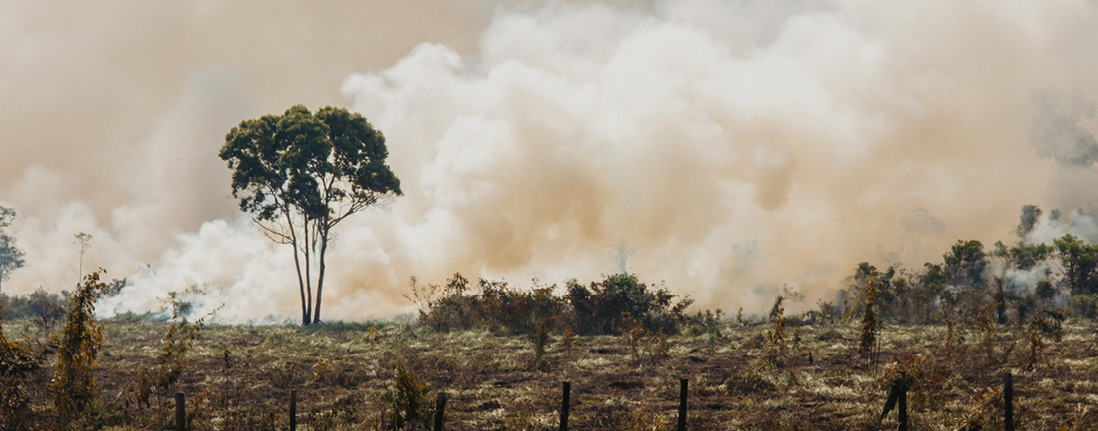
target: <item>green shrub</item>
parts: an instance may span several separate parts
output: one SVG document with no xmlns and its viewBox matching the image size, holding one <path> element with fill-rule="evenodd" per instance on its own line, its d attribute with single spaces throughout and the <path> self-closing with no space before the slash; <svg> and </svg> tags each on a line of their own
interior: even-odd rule
<svg viewBox="0 0 1098 431">
<path fill-rule="evenodd" d="M 1070 298 L 1069 306 L 1076 317 L 1088 319 L 1093 319 L 1098 316 L 1098 295 L 1075 295 Z"/>
<path fill-rule="evenodd" d="M 674 296 L 664 287 L 652 288 L 638 280 L 635 274 L 616 274 L 605 277 L 601 282 L 592 282 L 588 288 L 573 280 L 568 282 L 567 287 L 566 299 L 571 308 L 573 329 L 580 334 L 600 334 L 621 335 L 631 330 L 634 324 L 648 331 L 670 334 L 677 333 L 681 325 L 688 322 L 684 312 L 693 301 L 687 297 L 673 303 Z"/>
<path fill-rule="evenodd" d="M 704 325 L 701 319 L 692 319 L 683 312 L 693 302 L 688 298 L 673 301 L 675 297 L 664 287 L 651 287 L 638 281 L 635 275 L 611 275 L 586 287 L 573 280 L 566 283 L 564 296 L 555 295 L 556 285 L 544 286 L 536 284 L 529 290 L 514 289 L 503 281 L 480 280 L 475 293 L 468 286 L 468 282 L 457 273 L 444 287 L 432 285 L 422 286 L 412 279 L 410 299 L 420 305 L 420 323 L 437 331 L 467 330 L 484 328 L 513 335 L 535 333 L 542 324 L 551 332 L 563 330 L 562 323 L 567 321 L 572 332 L 584 335 L 602 334 L 623 335 L 637 326 L 647 331 L 668 334 L 677 333 L 684 324 L 696 323 Z"/>
</svg>

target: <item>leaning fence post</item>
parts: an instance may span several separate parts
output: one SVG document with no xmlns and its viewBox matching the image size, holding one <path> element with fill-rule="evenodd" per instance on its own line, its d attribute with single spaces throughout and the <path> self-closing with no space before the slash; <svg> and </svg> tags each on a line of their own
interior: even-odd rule
<svg viewBox="0 0 1098 431">
<path fill-rule="evenodd" d="M 562 385 L 562 401 L 560 415 L 560 425 L 559 427 L 560 431 L 568 431 L 568 422 L 570 403 L 570 382 L 564 381 Z"/>
<path fill-rule="evenodd" d="M 446 397 L 445 393 L 440 391 L 437 396 L 435 417 L 434 418 L 434 431 L 443 431 L 443 425 L 444 413 L 446 401 Z"/>
<path fill-rule="evenodd" d="M 176 431 L 186 431 L 186 426 L 185 401 L 183 392 L 177 392 L 175 395 L 175 409 Z"/>
<path fill-rule="evenodd" d="M 1012 376 L 1009 371 L 1003 374 L 1004 392 L 1004 409 L 1005 413 L 1004 422 L 1004 427 L 1005 431 L 1014 431 L 1013 414 L 1013 393 Z"/>
<path fill-rule="evenodd" d="M 296 389 L 291 390 L 290 397 L 289 422 L 289 431 L 296 431 L 296 417 L 297 399 L 297 395 Z"/>
<path fill-rule="evenodd" d="M 688 383 L 688 379 L 682 378 L 680 381 L 680 401 L 678 415 L 678 431 L 686 431 L 687 411 Z"/>
</svg>

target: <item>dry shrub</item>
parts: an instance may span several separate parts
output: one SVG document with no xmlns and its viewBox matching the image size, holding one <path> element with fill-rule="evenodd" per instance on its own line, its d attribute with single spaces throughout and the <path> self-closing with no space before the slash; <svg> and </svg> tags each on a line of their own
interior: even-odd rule
<svg viewBox="0 0 1098 431">
<path fill-rule="evenodd" d="M 392 386 L 382 397 L 387 406 L 387 414 L 386 429 L 397 430 L 427 430 L 435 412 L 429 397 L 429 388 L 428 384 L 402 363 L 397 363 L 396 375 Z"/>
<path fill-rule="evenodd" d="M 627 338 L 632 356 L 633 362 L 638 365 L 645 365 L 650 366 L 658 364 L 662 362 L 670 357 L 670 346 L 667 335 L 661 332 L 650 332 L 637 326 L 627 334 Z"/>
<path fill-rule="evenodd" d="M 773 329 L 766 332 L 765 339 L 765 346 L 764 356 L 766 363 L 777 368 L 782 368 L 787 364 L 788 356 L 788 351 L 786 329 L 786 319 L 784 315 L 783 296 L 780 295 L 776 297 L 775 302 L 770 313 L 770 317 L 773 323 Z"/>
<path fill-rule="evenodd" d="M 747 371 L 731 375 L 724 383 L 724 387 L 731 395 L 743 395 L 766 396 L 776 393 L 778 389 L 777 385 L 771 381 L 768 377 L 763 374 L 756 371 Z"/>
<path fill-rule="evenodd" d="M 548 323 L 550 332 L 559 329 L 560 316 L 566 316 L 574 333 L 585 335 L 605 334 L 624 335 L 638 325 L 650 332 L 677 333 L 681 326 L 692 321 L 683 313 L 693 301 L 688 298 L 678 300 L 663 286 L 652 286 L 639 282 L 635 275 L 621 274 L 607 276 L 601 281 L 585 286 L 573 280 L 566 283 L 564 296 L 555 295 L 556 285 L 543 286 L 535 282 L 531 290 L 516 290 L 503 281 L 480 280 L 476 289 L 470 288 L 467 280 L 458 273 L 443 286 L 419 285 L 413 276 L 408 298 L 420 306 L 420 323 L 437 331 L 469 330 L 486 328 L 494 331 L 513 335 L 534 333 L 540 324 Z"/>
<path fill-rule="evenodd" d="M 7 339 L 0 326 L 0 427 L 1 431 L 32 429 L 39 427 L 43 419 L 30 406 L 30 401 L 24 392 L 24 386 L 30 384 L 34 375 L 40 372 L 45 358 L 44 352 L 34 350 L 28 342 L 12 342 Z"/>
<path fill-rule="evenodd" d="M 467 279 L 456 273 L 443 288 L 433 285 L 419 286 L 413 276 L 411 283 L 412 294 L 406 296 L 420 305 L 420 323 L 436 331 L 448 331 L 486 328 L 499 332 L 513 335 L 533 333 L 539 324 L 550 321 L 564 312 L 566 305 L 563 299 L 552 294 L 556 286 L 537 286 L 529 291 L 522 291 L 512 288 L 504 281 L 479 280 L 478 292 L 472 294 Z"/>
<path fill-rule="evenodd" d="M 181 293 L 171 292 L 167 300 L 170 304 L 172 309 L 172 322 L 163 338 L 160 353 L 157 358 L 157 372 L 156 387 L 161 395 L 167 395 L 179 380 L 186 368 L 186 354 L 193 346 L 200 331 L 204 328 L 206 319 L 212 316 L 223 307 L 218 307 L 204 316 L 192 322 L 187 319 L 186 314 L 190 309 L 190 304 L 179 299 L 184 295 L 202 293 L 195 285 Z"/>
<path fill-rule="evenodd" d="M 668 418 L 649 409 L 637 408 L 631 406 L 609 405 L 604 404 L 596 407 L 592 420 L 594 429 L 617 431 L 671 431 L 674 427 Z"/>
<path fill-rule="evenodd" d="M 53 402 L 59 424 L 63 427 L 78 418 L 93 417 L 98 389 L 93 372 L 96 367 L 96 360 L 102 341 L 102 324 L 94 320 L 94 305 L 106 283 L 100 282 L 100 275 L 105 272 L 101 269 L 86 276 L 83 284 L 79 286 L 71 298 L 65 326 L 60 335 L 52 334 L 51 343 L 58 346 L 56 368 L 51 387 L 54 393 Z"/>
<path fill-rule="evenodd" d="M 969 404 L 970 408 L 966 410 L 962 417 L 961 422 L 956 429 L 963 430 L 985 430 L 1002 429 L 1004 413 L 1003 406 L 1003 394 L 1001 389 L 987 389 L 976 396 L 974 400 Z"/>
<path fill-rule="evenodd" d="M 942 393 L 947 390 L 946 375 L 936 370 L 933 364 L 929 362 L 927 356 L 906 354 L 897 358 L 894 363 L 887 366 L 879 381 L 881 389 L 887 391 L 894 385 L 898 385 L 902 391 L 910 391 L 913 409 L 925 410 L 929 408 L 936 409 L 940 408 L 944 398 Z"/>
<path fill-rule="evenodd" d="M 531 368 L 535 370 L 544 371 L 548 369 L 548 363 L 545 357 L 546 353 L 546 349 L 549 339 L 547 322 L 541 322 L 532 332 L 528 334 L 528 338 L 531 342 L 534 354 L 531 364 Z"/>
</svg>

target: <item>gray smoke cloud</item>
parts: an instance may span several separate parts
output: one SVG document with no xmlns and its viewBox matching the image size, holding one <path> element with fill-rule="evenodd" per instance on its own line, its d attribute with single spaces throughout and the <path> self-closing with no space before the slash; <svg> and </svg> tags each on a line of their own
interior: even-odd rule
<svg viewBox="0 0 1098 431">
<path fill-rule="evenodd" d="M 1069 88 L 1096 95 L 1098 5 L 1068 1 L 1027 4 L 923 2 L 896 8 L 860 1 L 772 2 L 680 0 L 644 4 L 437 2 L 431 8 L 366 2 L 353 6 L 194 3 L 185 11 L 162 12 L 154 7 L 66 12 L 61 19 L 31 3 L 19 3 L 56 29 L 76 28 L 82 43 L 23 25 L 0 36 L 20 43 L 0 45 L 0 113 L 6 157 L 0 161 L 0 202 L 19 208 L 21 219 L 12 231 L 27 248 L 28 267 L 14 274 L 5 289 L 70 286 L 76 270 L 71 234 L 83 230 L 96 236 L 88 260 L 135 282 L 100 309 L 137 311 L 157 307 L 156 298 L 194 284 L 207 285 L 206 308 L 225 302 L 221 318 L 256 322 L 294 318 L 297 299 L 289 253 L 258 235 L 228 196 L 227 170 L 214 156 L 227 130 L 238 121 L 296 105 L 349 104 L 387 135 L 393 167 L 406 194 L 389 208 L 350 219 L 338 229 L 324 303 L 329 320 L 386 317 L 409 309 L 401 295 L 410 276 L 436 283 L 456 271 L 511 280 L 593 279 L 620 268 L 606 255 L 623 243 L 632 248 L 628 269 L 698 299 L 700 307 L 763 309 L 784 284 L 805 293 L 807 305 L 835 290 L 858 262 L 905 246 L 898 221 L 920 206 L 949 226 L 944 233 L 921 239 L 924 257 L 962 237 L 992 242 L 1008 236 L 1020 205 L 1079 195 L 1055 182 L 1061 167 L 1036 155 L 1030 140 L 1032 93 L 1036 88 Z M 83 85 L 44 85 L 72 80 L 78 73 L 54 67 L 68 51 L 92 67 Z M 111 23 L 132 21 L 138 30 L 126 33 Z M 1080 118 L 1078 130 L 1096 130 L 1092 119 Z M 50 120 L 58 127 L 29 127 Z"/>
</svg>

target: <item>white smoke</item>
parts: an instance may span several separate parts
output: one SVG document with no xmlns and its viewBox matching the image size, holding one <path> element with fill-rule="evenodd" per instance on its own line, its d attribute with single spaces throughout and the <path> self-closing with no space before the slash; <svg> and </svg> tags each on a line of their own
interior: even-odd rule
<svg viewBox="0 0 1098 431">
<path fill-rule="evenodd" d="M 784 284 L 805 293 L 808 305 L 838 287 L 859 261 L 904 247 L 897 222 L 915 207 L 926 208 L 949 227 L 942 235 L 921 240 L 921 255 L 933 255 L 961 236 L 991 242 L 1008 232 L 1020 205 L 1077 190 L 1049 184 L 1057 168 L 1035 155 L 1023 117 L 1033 89 L 1054 86 L 1096 94 L 1098 5 L 1071 1 L 1021 3 L 929 1 L 890 7 L 867 1 L 783 2 L 668 0 L 644 8 L 590 4 L 498 9 L 474 50 L 448 41 L 422 43 L 388 68 L 351 75 L 342 84 L 343 93 L 388 139 L 391 163 L 406 194 L 389 208 L 357 216 L 337 227 L 324 299 L 324 319 L 387 317 L 409 309 L 402 295 L 409 276 L 436 283 L 458 270 L 469 276 L 505 277 L 519 286 L 532 277 L 548 282 L 595 279 L 619 269 L 605 255 L 623 243 L 633 248 L 628 267 L 646 281 L 666 280 L 671 290 L 696 297 L 700 306 L 761 311 Z M 71 235 L 81 230 L 95 235 L 85 266 L 105 265 L 113 277 L 129 276 L 133 284 L 101 306 L 105 313 L 157 309 L 158 299 L 192 285 L 207 286 L 200 311 L 223 303 L 222 320 L 262 322 L 295 318 L 300 307 L 289 251 L 265 240 L 229 198 L 228 171 L 215 155 L 229 127 L 244 119 L 279 111 L 300 100 L 290 79 L 279 97 L 251 90 L 259 80 L 229 65 L 194 72 L 170 111 L 136 142 L 124 142 L 117 164 L 78 169 L 22 163 L 16 180 L 0 190 L 0 200 L 21 211 L 13 231 L 27 250 L 28 266 L 12 275 L 13 290 L 70 285 L 77 275 Z M 313 51 L 304 47 L 293 62 L 309 64 Z"/>
</svg>

